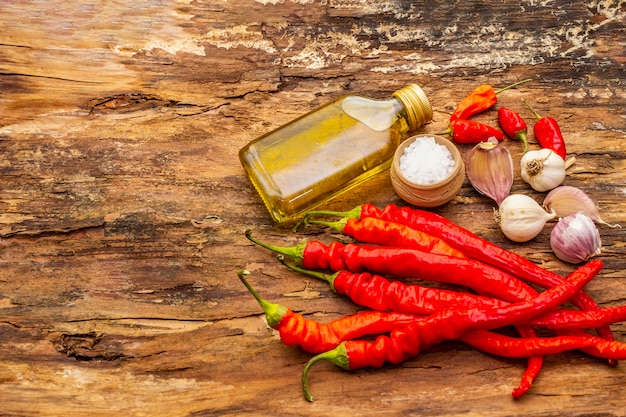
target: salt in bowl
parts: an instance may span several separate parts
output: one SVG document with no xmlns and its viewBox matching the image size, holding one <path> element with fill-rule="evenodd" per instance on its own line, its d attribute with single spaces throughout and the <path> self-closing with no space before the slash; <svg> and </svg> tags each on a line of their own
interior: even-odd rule
<svg viewBox="0 0 626 417">
<path fill-rule="evenodd" d="M 459 191 L 465 179 L 465 167 L 460 152 L 454 143 L 442 136 L 423 134 L 413 136 L 402 142 L 395 152 L 390 171 L 391 182 L 395 191 L 404 201 L 415 206 L 428 208 L 440 206 L 450 201 Z M 445 149 L 438 146 L 443 145 Z M 419 143 L 415 141 L 424 141 Z"/>
</svg>

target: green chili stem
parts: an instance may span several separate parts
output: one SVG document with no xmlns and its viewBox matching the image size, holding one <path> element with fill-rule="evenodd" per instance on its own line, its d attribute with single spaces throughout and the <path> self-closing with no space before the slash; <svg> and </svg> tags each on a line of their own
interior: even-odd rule
<svg viewBox="0 0 626 417">
<path fill-rule="evenodd" d="M 301 224 L 307 225 L 309 221 L 308 219 L 313 216 L 333 216 L 345 218 L 360 218 L 361 212 L 361 206 L 358 206 L 353 209 L 344 212 L 334 211 L 311 211 L 305 214 L 303 218 L 294 228 L 295 231 Z"/>
<path fill-rule="evenodd" d="M 302 268 L 294 264 L 286 262 L 284 256 L 279 254 L 277 257 L 280 262 L 291 270 L 305 274 L 324 281 L 328 282 L 333 290 L 335 290 L 334 285 L 334 281 L 337 276 L 339 272 L 332 274 L 327 274 L 316 271 L 311 270 Z"/>
<path fill-rule="evenodd" d="M 439 135 L 450 135 L 454 133 L 452 126 L 449 126 L 446 130 L 435 134 Z"/>
<path fill-rule="evenodd" d="M 524 149 L 523 154 L 525 154 L 528 150 L 528 144 L 527 135 L 525 131 L 526 130 L 524 130 L 517 133 L 514 139 L 518 139 L 519 140 L 523 143 Z"/>
<path fill-rule="evenodd" d="M 329 227 L 341 233 L 343 233 L 343 231 L 348 220 L 348 217 L 344 217 L 337 221 L 332 221 L 313 220 L 307 221 L 309 225 L 310 224 L 316 224 L 324 226 Z"/>
<path fill-rule="evenodd" d="M 274 245 L 270 245 L 260 241 L 252 237 L 250 230 L 246 230 L 245 235 L 248 239 L 256 244 L 272 251 L 278 253 L 285 255 L 298 260 L 303 260 L 303 255 L 304 247 L 306 246 L 306 242 L 303 243 L 296 246 L 288 247 L 278 246 Z"/>
<path fill-rule="evenodd" d="M 528 109 L 534 114 L 537 119 L 541 119 L 541 117 L 535 110 L 535 109 L 528 104 L 525 99 L 522 99 L 523 102 Z"/>
<path fill-rule="evenodd" d="M 313 398 L 310 392 L 308 382 L 308 374 L 312 366 L 316 363 L 322 360 L 328 361 L 340 367 L 345 370 L 349 370 L 349 358 L 348 358 L 345 346 L 345 342 L 342 342 L 335 348 L 329 351 L 317 355 L 310 359 L 304 368 L 302 375 L 302 387 L 305 398 L 307 401 L 312 402 Z"/>
<path fill-rule="evenodd" d="M 505 87 L 501 89 L 495 91 L 495 94 L 499 94 L 499 93 L 507 90 L 517 86 L 524 83 L 531 81 L 533 79 L 526 79 L 521 81 L 520 81 Z"/>
<path fill-rule="evenodd" d="M 239 278 L 249 291 L 254 297 L 260 305 L 265 313 L 268 325 L 272 328 L 279 324 L 283 317 L 287 312 L 288 308 L 282 305 L 269 302 L 261 297 L 257 292 L 247 281 L 244 277 L 246 275 L 250 275 L 250 272 L 246 270 L 239 270 L 237 273 Z"/>
</svg>

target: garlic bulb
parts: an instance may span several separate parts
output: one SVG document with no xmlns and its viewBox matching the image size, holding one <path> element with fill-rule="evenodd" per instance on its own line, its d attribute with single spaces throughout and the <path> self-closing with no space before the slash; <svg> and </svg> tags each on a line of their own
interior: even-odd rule
<svg viewBox="0 0 626 417">
<path fill-rule="evenodd" d="M 550 244 L 556 256 L 563 261 L 575 264 L 582 262 L 592 257 L 600 254 L 602 245 L 600 235 L 592 219 L 584 213 L 579 212 L 560 219 L 553 229 L 550 236 Z"/>
<path fill-rule="evenodd" d="M 499 144 L 495 138 L 490 138 L 489 140 L 478 144 L 468 152 L 466 164 L 466 174 L 472 186 L 480 193 L 494 200 L 499 206 L 504 199 L 509 195 L 514 176 L 513 167 L 513 161 L 507 148 Z"/>
<path fill-rule="evenodd" d="M 543 202 L 544 208 L 549 211 L 554 210 L 558 217 L 565 217 L 578 212 L 582 212 L 591 218 L 595 222 L 612 227 L 622 227 L 618 224 L 610 224 L 601 219 L 597 206 L 593 199 L 582 190 L 572 186 L 558 186 L 547 194 Z"/>
<path fill-rule="evenodd" d="M 558 186 L 564 181 L 566 174 L 566 169 L 565 162 L 560 156 L 550 149 L 546 148 L 541 148 L 543 149 L 530 151 L 523 155 L 520 162 L 521 166 L 521 177 L 526 182 L 535 190 L 541 192 L 550 190 Z"/>
<path fill-rule="evenodd" d="M 548 213 L 532 198 L 528 196 L 520 194 L 513 194 L 504 199 L 498 210 L 495 211 L 495 219 L 505 236 L 511 240 L 517 242 L 525 242 L 530 240 L 537 236 L 542 230 L 548 221 L 555 218 L 556 214 L 553 212 Z"/>
</svg>

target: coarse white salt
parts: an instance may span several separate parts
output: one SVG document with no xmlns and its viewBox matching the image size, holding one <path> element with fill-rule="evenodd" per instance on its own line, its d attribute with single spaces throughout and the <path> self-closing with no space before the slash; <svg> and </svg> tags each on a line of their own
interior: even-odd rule
<svg viewBox="0 0 626 417">
<path fill-rule="evenodd" d="M 428 185 L 436 183 L 445 179 L 452 173 L 455 166 L 455 162 L 450 152 L 446 146 L 438 144 L 433 137 L 423 137 L 414 141 L 413 143 L 406 147 L 400 159 L 400 172 L 409 180 L 414 183 L 424 185 Z"/>
</svg>

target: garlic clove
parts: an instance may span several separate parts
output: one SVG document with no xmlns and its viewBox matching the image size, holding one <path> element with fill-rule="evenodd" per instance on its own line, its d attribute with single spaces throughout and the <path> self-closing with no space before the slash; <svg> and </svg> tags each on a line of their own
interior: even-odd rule
<svg viewBox="0 0 626 417">
<path fill-rule="evenodd" d="M 558 258 L 568 263 L 577 264 L 585 261 L 592 257 L 600 254 L 602 245 L 599 232 L 591 218 L 582 212 L 578 212 L 567 216 L 560 219 L 552 230 L 550 236 L 550 244 L 553 251 Z"/>
<path fill-rule="evenodd" d="M 594 200 L 582 190 L 576 187 L 570 186 L 559 186 L 550 191 L 546 196 L 543 202 L 544 208 L 548 211 L 554 210 L 558 217 L 565 217 L 580 212 L 584 213 L 596 222 L 613 228 L 618 227 L 622 227 L 618 224 L 610 224 L 601 219 L 598 208 Z"/>
<path fill-rule="evenodd" d="M 536 191 L 541 192 L 550 190 L 560 185 L 564 180 L 566 176 L 566 163 L 560 156 L 550 149 L 546 148 L 541 148 L 543 149 L 530 151 L 523 155 L 520 161 L 521 169 L 521 177 L 526 182 Z"/>
<path fill-rule="evenodd" d="M 541 232 L 548 221 L 556 217 L 555 212 L 547 212 L 532 198 L 526 195 L 520 194 L 512 194 L 503 200 L 498 210 L 494 211 L 495 220 L 506 237 L 515 242 L 525 242 L 531 240 Z"/>
<path fill-rule="evenodd" d="M 514 175 L 513 161 L 507 148 L 499 144 L 495 138 L 490 138 L 488 141 L 482 142 L 473 147 L 467 154 L 466 167 L 466 172 L 468 179 L 473 187 L 481 194 L 486 196 L 494 200 L 498 206 L 509 194 L 512 186 Z"/>
</svg>

